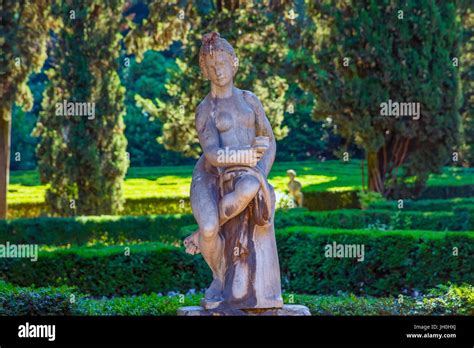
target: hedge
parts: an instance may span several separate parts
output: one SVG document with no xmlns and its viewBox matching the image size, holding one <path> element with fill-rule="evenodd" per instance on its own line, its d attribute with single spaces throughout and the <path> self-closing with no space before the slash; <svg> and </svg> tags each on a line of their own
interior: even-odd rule
<svg viewBox="0 0 474 348">
<path fill-rule="evenodd" d="M 87 298 L 70 288 L 27 288 L 15 287 L 0 281 L 0 316 L 37 315 L 115 315 L 137 316 L 160 315 L 176 315 L 178 307 L 198 305 L 203 295 L 200 293 L 196 294 L 164 296 L 157 294 L 99 299 Z M 451 315 L 474 315 L 474 287 L 470 285 L 457 286 L 451 285 L 442 285 L 424 295 L 415 297 L 403 296 L 402 301 L 400 297 L 375 298 L 371 297 L 357 297 L 351 294 L 342 294 L 338 296 L 323 296 L 292 294 L 287 293 L 283 294 L 284 303 L 295 303 L 307 306 L 313 315 Z M 71 301 L 71 295 L 74 295 L 74 301 Z"/>
<path fill-rule="evenodd" d="M 459 287 L 450 285 L 431 290 L 426 295 L 415 297 L 403 296 L 403 299 L 391 297 L 377 298 L 368 296 L 357 297 L 352 294 L 343 294 L 339 296 L 326 296 L 306 295 L 283 293 L 284 304 L 293 303 L 304 305 L 309 308 L 312 315 L 330 316 L 405 315 L 474 315 L 474 286 L 466 285 Z M 166 296 L 159 296 L 155 294 L 129 297 L 119 297 L 111 299 L 85 299 L 78 308 L 80 315 L 122 315 L 133 316 L 138 315 L 142 316 L 149 315 L 176 315 L 178 307 L 199 305 L 202 294 Z"/>
<path fill-rule="evenodd" d="M 294 226 L 314 226 L 332 228 L 355 229 L 368 228 L 376 230 L 407 229 L 414 229 L 440 231 L 464 231 L 474 230 L 474 222 L 471 214 L 467 214 L 463 211 L 449 212 L 427 212 L 405 211 L 373 210 L 348 210 L 326 211 L 321 212 L 303 211 L 295 209 L 284 212 L 277 213 L 275 219 L 276 226 L 280 228 Z"/>
<path fill-rule="evenodd" d="M 284 229 L 278 233 L 278 246 L 282 276 L 286 289 L 302 293 L 333 293 L 341 291 L 378 296 L 399 293 L 408 293 L 433 287 L 437 284 L 449 281 L 456 283 L 474 283 L 474 232 L 395 231 L 380 231 L 376 233 L 365 230 L 328 230 L 312 227 L 296 227 Z M 357 244 L 365 246 L 365 261 L 359 262 L 353 258 L 326 258 L 323 251 L 326 245 L 334 242 L 341 244 Z M 458 248 L 458 256 L 453 255 L 454 248 Z"/>
<path fill-rule="evenodd" d="M 459 197 L 464 198 L 474 197 L 474 185 L 460 185 L 456 186 L 452 185 L 453 186 L 429 186 L 424 189 L 419 198 L 420 199 L 447 199 Z"/>
<path fill-rule="evenodd" d="M 454 198 L 450 199 L 442 199 L 420 200 L 403 200 L 403 209 L 398 209 L 398 201 L 383 201 L 371 203 L 369 207 L 371 209 L 388 209 L 393 211 L 400 210 L 432 211 L 451 211 L 455 208 L 462 207 L 463 209 L 470 208 L 474 209 L 474 198 Z"/>
<path fill-rule="evenodd" d="M 119 214 L 126 216 L 137 216 L 155 214 L 184 214 L 191 213 L 191 209 L 189 201 L 189 197 L 176 198 L 166 197 L 148 197 L 144 198 L 139 198 L 127 199 L 124 205 L 124 210 Z M 314 211 L 345 209 L 357 209 L 361 207 L 357 196 L 357 191 L 338 191 L 334 192 L 328 191 L 304 191 L 304 206 L 308 209 Z M 457 197 L 474 197 L 474 185 L 465 185 L 461 186 L 428 186 L 421 195 L 419 199 L 447 199 Z M 21 218 L 33 218 L 47 215 L 48 208 L 44 202 L 30 202 L 26 203 L 14 203 L 9 205 L 8 218 L 12 219 Z"/>
<path fill-rule="evenodd" d="M 126 199 L 123 211 L 120 212 L 120 215 L 129 216 L 133 216 L 161 214 L 186 214 L 191 213 L 189 198 L 178 198 L 180 199 L 163 197 L 148 197 L 144 198 Z M 35 218 L 47 215 L 48 208 L 45 202 L 27 202 L 23 203 L 13 203 L 9 205 L 8 216 L 9 219 L 25 218 Z"/>
<path fill-rule="evenodd" d="M 37 262 L 32 262 L 28 259 L 0 258 L 0 277 L 9 282 L 23 286 L 59 286 L 64 285 L 77 286 L 82 292 L 100 296 L 104 296 L 149 293 L 156 291 L 173 291 L 177 289 L 182 291 L 192 288 L 199 289 L 207 287 L 212 279 L 210 270 L 201 257 L 194 257 L 185 253 L 178 248 L 157 242 L 150 243 L 110 246 L 87 246 L 67 248 L 43 248 L 40 252 Z"/>
<path fill-rule="evenodd" d="M 72 288 L 68 287 L 53 288 L 49 287 L 42 288 L 22 287 L 16 287 L 10 284 L 0 281 L 0 316 L 17 316 L 46 315 L 72 315 L 78 312 L 77 304 L 84 296 L 80 294 Z"/>
<path fill-rule="evenodd" d="M 0 242 L 7 241 L 14 243 L 31 243 L 51 245 L 62 245 L 66 244 L 81 245 L 97 241 L 110 244 L 134 241 L 159 241 L 167 243 L 175 243 L 180 240 L 179 231 L 183 226 L 195 223 L 194 217 L 190 214 L 177 215 L 156 215 L 135 217 L 121 216 L 82 217 L 68 218 L 48 218 L 0 220 Z"/>
<path fill-rule="evenodd" d="M 339 291 L 378 296 L 410 292 L 429 288 L 448 281 L 474 283 L 474 232 L 391 231 L 345 230 L 333 230 L 310 227 L 292 227 L 277 231 L 277 237 L 283 288 L 297 293 L 320 294 L 333 294 Z M 191 256 L 184 253 L 183 249 L 156 243 L 130 245 L 130 256 L 124 255 L 125 246 L 57 248 L 42 250 L 36 263 L 25 259 L 0 259 L 0 278 L 18 285 L 55 286 L 65 285 L 77 286 L 81 292 L 99 296 L 126 295 L 206 288 L 211 280 L 210 271 L 201 256 Z M 334 242 L 341 244 L 360 244 L 365 246 L 365 262 L 358 262 L 355 258 L 338 259 L 325 257 L 324 247 Z M 452 256 L 455 246 L 459 251 L 459 256 Z"/>
<path fill-rule="evenodd" d="M 304 196 L 304 207 L 312 211 L 319 211 L 332 210 L 343 209 L 360 208 L 360 206 L 357 195 L 357 191 L 348 191 L 336 192 L 324 191 L 320 192 L 316 191 L 312 191 L 310 192 L 303 192 Z"/>
<path fill-rule="evenodd" d="M 178 245 L 189 231 L 180 232 L 181 228 L 195 223 L 195 219 L 190 213 L 181 215 L 130 216 L 123 216 L 80 217 L 72 218 L 48 218 L 0 220 L 0 243 L 7 241 L 14 243 L 32 243 L 50 245 L 81 245 L 97 242 L 108 244 L 137 242 L 144 241 L 158 241 Z M 454 231 L 473 230 L 474 225 L 472 215 L 463 209 L 452 212 L 427 212 L 372 210 L 347 210 L 312 212 L 301 209 L 291 209 L 289 210 L 277 210 L 275 220 L 276 228 L 282 228 L 292 226 L 315 226 L 333 228 L 344 228 L 351 229 L 370 228 L 378 230 L 397 229 L 450 230 Z"/>
</svg>

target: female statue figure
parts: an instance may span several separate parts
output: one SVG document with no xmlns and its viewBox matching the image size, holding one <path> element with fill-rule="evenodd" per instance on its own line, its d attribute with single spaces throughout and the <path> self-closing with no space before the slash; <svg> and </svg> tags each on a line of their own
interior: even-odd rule
<svg viewBox="0 0 474 348">
<path fill-rule="evenodd" d="M 280 273 L 273 224 L 275 204 L 274 190 L 266 180 L 275 159 L 276 145 L 272 129 L 259 100 L 253 93 L 236 88 L 232 82 L 237 70 L 237 57 L 231 45 L 216 32 L 204 35 L 199 55 L 199 62 L 203 76 L 211 82 L 211 90 L 197 108 L 195 121 L 201 147 L 203 152 L 194 169 L 190 193 L 192 210 L 200 229 L 185 239 L 186 252 L 193 254 L 201 253 L 212 271 L 213 280 L 201 304 L 206 309 L 222 309 L 279 308 L 283 306 L 281 295 Z"/>
</svg>

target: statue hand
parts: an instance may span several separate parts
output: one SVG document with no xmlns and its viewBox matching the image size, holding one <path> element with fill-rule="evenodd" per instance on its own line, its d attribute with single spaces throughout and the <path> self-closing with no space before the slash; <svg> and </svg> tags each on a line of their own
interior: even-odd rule
<svg viewBox="0 0 474 348">
<path fill-rule="evenodd" d="M 246 165 L 251 167 L 255 167 L 260 159 L 263 155 L 262 153 L 253 148 L 249 148 L 251 149 L 247 149 L 243 150 L 247 152 L 245 156 L 243 156 L 242 165 Z"/>
<path fill-rule="evenodd" d="M 260 158 L 262 157 L 269 148 L 270 146 L 270 142 L 269 137 L 263 136 L 260 136 L 256 137 L 252 146 L 253 149 L 259 153 Z"/>
</svg>

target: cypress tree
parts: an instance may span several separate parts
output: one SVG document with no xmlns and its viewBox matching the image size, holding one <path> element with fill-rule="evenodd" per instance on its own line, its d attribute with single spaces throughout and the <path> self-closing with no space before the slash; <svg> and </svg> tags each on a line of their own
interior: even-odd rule
<svg viewBox="0 0 474 348">
<path fill-rule="evenodd" d="M 352 139 L 365 150 L 368 168 L 368 188 L 388 196 L 402 194 L 408 186 L 412 185 L 416 194 L 423 188 L 430 173 L 439 172 L 442 166 L 450 162 L 452 154 L 459 142 L 460 117 L 459 112 L 460 91 L 459 70 L 452 59 L 459 56 L 460 28 L 454 3 L 430 0 L 382 1 L 367 0 L 363 1 L 326 1 L 310 4 L 309 9 L 313 30 L 302 33 L 303 51 L 297 58 L 297 69 L 307 75 L 301 81 L 302 87 L 314 93 L 316 100 L 314 114 L 317 119 L 331 117 L 341 135 Z M 381 105 L 390 100 L 397 102 L 414 102 L 420 105 L 420 119 L 416 120 L 412 117 L 389 117 L 381 115 Z"/>
<path fill-rule="evenodd" d="M 121 209 L 123 202 L 122 185 L 128 165 L 123 119 L 124 109 L 124 91 L 117 72 L 120 49 L 120 26 L 123 22 L 122 12 L 124 0 L 106 1 L 89 0 L 85 1 L 74 0 L 60 3 L 55 9 L 55 14 L 63 21 L 63 27 L 55 39 L 55 44 L 51 53 L 53 67 L 47 73 L 51 83 L 44 92 L 43 107 L 35 132 L 41 139 L 37 150 L 39 171 L 42 183 L 49 185 L 46 196 L 46 201 L 53 215 L 76 215 L 114 214 Z M 72 115 L 61 107 L 65 102 L 69 105 L 87 105 L 89 113 L 78 115 L 77 108 Z"/>
<path fill-rule="evenodd" d="M 49 38 L 49 30 L 55 28 L 57 24 L 50 15 L 50 5 L 48 1 L 11 0 L 2 0 L 0 7 L 0 219 L 6 218 L 7 212 L 7 187 L 9 179 L 11 131 L 12 123 L 12 109 L 15 103 L 21 106 L 25 112 L 33 107 L 33 99 L 27 83 L 31 72 L 39 72 L 46 59 L 46 44 Z"/>
</svg>

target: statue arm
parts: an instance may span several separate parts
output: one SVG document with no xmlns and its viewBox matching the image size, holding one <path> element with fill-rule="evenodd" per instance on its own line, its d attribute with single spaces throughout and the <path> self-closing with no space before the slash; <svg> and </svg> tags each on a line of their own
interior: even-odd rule
<svg viewBox="0 0 474 348">
<path fill-rule="evenodd" d="M 273 131 L 270 123 L 266 115 L 262 104 L 255 94 L 244 90 L 244 95 L 246 100 L 252 107 L 255 113 L 256 119 L 256 136 L 265 136 L 269 137 L 269 149 L 265 153 L 258 163 L 257 166 L 264 174 L 267 177 L 273 165 L 275 159 L 276 153 L 276 143 Z"/>
</svg>

